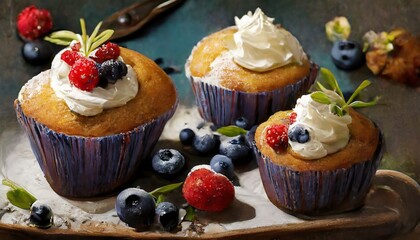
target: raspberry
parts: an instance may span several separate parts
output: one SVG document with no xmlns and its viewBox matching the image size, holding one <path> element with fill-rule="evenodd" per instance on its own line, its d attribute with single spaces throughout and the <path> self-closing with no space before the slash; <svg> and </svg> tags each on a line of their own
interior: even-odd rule
<svg viewBox="0 0 420 240">
<path fill-rule="evenodd" d="M 296 112 L 292 112 L 289 117 L 289 125 L 294 124 L 292 123 L 296 122 L 297 113 Z"/>
<path fill-rule="evenodd" d="M 233 202 L 235 195 L 234 187 L 227 177 L 223 175 L 210 170 L 208 165 L 202 165 L 204 166 L 208 166 L 208 168 L 204 167 L 193 170 L 190 172 L 185 180 L 182 191 L 184 197 L 190 206 L 204 211 L 215 212 L 221 211 L 227 208 Z"/>
<path fill-rule="evenodd" d="M 50 13 L 48 10 L 36 8 L 33 4 L 32 6 L 27 7 L 20 12 L 17 18 L 17 29 L 19 34 L 23 39 L 28 40 L 34 40 L 47 34 L 51 30 L 53 25 L 52 22 L 52 18 Z"/>
<path fill-rule="evenodd" d="M 76 87 L 82 90 L 87 91 L 92 91 L 94 87 L 96 87 L 99 82 L 99 75 L 97 67 L 94 61 L 91 60 L 86 58 L 81 58 L 77 60 L 76 60 L 71 69 L 69 75 L 69 79 L 72 84 Z"/>
<path fill-rule="evenodd" d="M 266 140 L 267 144 L 277 152 L 280 152 L 285 151 L 288 145 L 288 129 L 286 125 L 281 124 L 279 125 L 274 125 L 267 127 L 266 132 Z"/>
<path fill-rule="evenodd" d="M 101 63 L 107 60 L 116 59 L 118 58 L 120 54 L 120 50 L 118 45 L 110 42 L 104 44 L 96 51 L 94 56 L 92 57 L 96 62 Z"/>
<path fill-rule="evenodd" d="M 77 52 L 69 50 L 67 50 L 63 52 L 61 56 L 61 60 L 62 60 L 68 64 L 68 65 L 73 66 L 73 64 L 79 59 L 83 57 Z"/>
</svg>

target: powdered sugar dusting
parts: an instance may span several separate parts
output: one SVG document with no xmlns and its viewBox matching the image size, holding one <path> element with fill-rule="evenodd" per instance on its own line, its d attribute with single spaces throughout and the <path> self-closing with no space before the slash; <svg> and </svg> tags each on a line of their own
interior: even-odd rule
<svg viewBox="0 0 420 240">
<path fill-rule="evenodd" d="M 18 96 L 18 100 L 22 103 L 23 99 L 29 100 L 40 92 L 43 86 L 49 83 L 50 75 L 50 70 L 46 70 L 35 76 L 26 83 L 21 89 Z M 25 98 L 22 96 L 25 95 Z"/>
</svg>

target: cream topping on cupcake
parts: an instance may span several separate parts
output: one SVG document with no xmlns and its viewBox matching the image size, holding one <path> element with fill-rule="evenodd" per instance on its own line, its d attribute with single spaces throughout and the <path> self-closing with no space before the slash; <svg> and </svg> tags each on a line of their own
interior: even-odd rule
<svg viewBox="0 0 420 240">
<path fill-rule="evenodd" d="M 251 12 L 241 18 L 235 17 L 235 22 L 238 30 L 234 35 L 234 40 L 228 47 L 232 53 L 234 61 L 241 66 L 248 69 L 259 72 L 267 71 L 292 63 L 300 63 L 307 57 L 297 39 L 290 33 L 284 29 L 273 24 L 274 18 L 270 18 L 265 15 L 260 8 L 257 8 L 253 15 Z"/>
<path fill-rule="evenodd" d="M 289 143 L 293 151 L 295 152 L 305 159 L 316 159 L 321 158 L 329 154 L 334 153 L 344 148 L 347 144 L 350 138 L 350 135 L 348 126 L 352 121 L 351 115 L 347 114 L 341 117 L 331 112 L 330 105 L 317 102 L 313 100 L 310 94 L 303 96 L 297 100 L 297 104 L 293 110 L 296 114 L 296 121 L 288 128 L 291 129 L 297 126 L 303 126 L 309 133 L 309 141 L 304 143 L 300 143 L 297 141 L 291 141 L 289 137 Z M 332 99 L 340 99 L 339 95 L 333 91 L 329 91 L 325 93 Z"/>
<path fill-rule="evenodd" d="M 65 51 L 71 48 L 65 48 L 56 55 L 52 61 L 51 72 L 50 76 L 51 80 L 50 85 L 55 92 L 55 93 L 59 98 L 63 99 L 71 110 L 79 114 L 86 116 L 94 116 L 104 111 L 102 110 L 121 106 L 125 104 L 136 96 L 138 91 L 138 81 L 135 73 L 131 66 L 127 65 L 127 75 L 124 76 L 123 79 L 118 81 L 114 84 L 110 84 L 105 88 L 97 86 L 90 92 L 82 90 L 71 84 L 68 77 L 71 67 L 61 59 L 61 54 Z M 124 61 L 120 56 L 117 60 Z"/>
</svg>

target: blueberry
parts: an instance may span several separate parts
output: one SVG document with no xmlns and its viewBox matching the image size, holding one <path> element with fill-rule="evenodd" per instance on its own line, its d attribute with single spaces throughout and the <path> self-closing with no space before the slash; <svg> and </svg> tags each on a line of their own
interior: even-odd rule
<svg viewBox="0 0 420 240">
<path fill-rule="evenodd" d="M 331 56 L 334 64 L 339 68 L 345 70 L 352 70 L 360 67 L 364 62 L 364 55 L 361 46 L 357 42 L 351 41 L 342 40 L 334 42 L 331 52 Z"/>
<path fill-rule="evenodd" d="M 53 53 L 53 49 L 52 48 L 49 44 L 48 42 L 41 40 L 37 40 L 33 41 L 27 42 L 22 46 L 22 54 L 24 59 L 29 63 L 35 65 L 41 65 L 50 61 L 52 57 Z"/>
<path fill-rule="evenodd" d="M 188 146 L 192 144 L 194 139 L 195 135 L 194 131 L 189 128 L 184 128 L 186 129 L 181 130 L 179 134 L 179 138 L 181 143 Z"/>
<path fill-rule="evenodd" d="M 219 153 L 228 157 L 232 159 L 233 161 L 246 157 L 250 151 L 250 148 L 244 136 L 245 135 L 239 135 L 239 136 L 227 139 L 221 142 L 219 149 Z"/>
<path fill-rule="evenodd" d="M 178 173 L 184 168 L 185 164 L 185 159 L 183 155 L 178 151 L 174 149 L 161 149 L 153 156 L 152 161 L 152 168 L 157 172 L 163 176 L 167 176 L 169 177 L 174 175 Z"/>
<path fill-rule="evenodd" d="M 30 223 L 31 224 L 39 228 L 47 228 L 51 227 L 53 219 L 53 214 L 51 208 L 47 205 L 44 204 L 39 201 L 35 201 L 32 205 L 30 211 L 30 215 L 29 219 Z"/>
<path fill-rule="evenodd" d="M 162 228 L 166 231 L 170 231 L 174 229 L 178 226 L 179 220 L 179 209 L 173 203 L 169 202 L 162 202 L 157 205 L 155 212 L 156 218 L 157 216 L 157 221 Z"/>
<path fill-rule="evenodd" d="M 248 129 L 249 127 L 248 125 L 249 123 L 247 119 L 243 117 L 240 118 L 239 118 L 235 121 L 235 125 L 238 127 L 245 129 Z"/>
<path fill-rule="evenodd" d="M 103 62 L 98 70 L 99 71 L 99 75 L 101 79 L 106 79 L 109 83 L 114 84 L 118 79 L 122 79 L 127 73 L 127 67 L 125 63 L 121 61 L 112 59 L 104 62 Z"/>
<path fill-rule="evenodd" d="M 218 173 L 225 175 L 227 178 L 232 179 L 234 178 L 234 167 L 231 159 L 228 157 L 224 155 L 217 154 L 211 159 L 210 164 L 211 169 Z"/>
<path fill-rule="evenodd" d="M 216 148 L 217 150 L 219 140 L 218 139 L 215 135 L 210 134 L 206 134 L 202 136 L 198 136 L 194 137 L 193 144 L 193 148 L 203 155 L 206 155 L 212 153 Z"/>
<path fill-rule="evenodd" d="M 310 136 L 308 130 L 303 127 L 305 126 L 300 125 L 296 124 L 298 125 L 295 125 L 290 128 L 289 127 L 288 135 L 290 140 L 294 142 L 303 143 L 305 143 L 309 141 L 310 140 Z"/>
<path fill-rule="evenodd" d="M 115 207 L 117 214 L 121 220 L 131 227 L 138 229 L 145 227 L 150 226 L 153 221 L 155 212 L 155 202 L 153 198 L 150 194 L 143 190 L 138 188 L 129 188 L 122 191 L 117 197 Z"/>
</svg>

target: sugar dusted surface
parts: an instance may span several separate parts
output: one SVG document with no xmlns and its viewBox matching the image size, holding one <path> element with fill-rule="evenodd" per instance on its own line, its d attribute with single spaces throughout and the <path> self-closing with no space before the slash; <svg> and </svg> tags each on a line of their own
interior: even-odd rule
<svg viewBox="0 0 420 240">
<path fill-rule="evenodd" d="M 0 161 L 1 167 L 0 178 L 7 177 L 26 188 L 40 200 L 50 205 L 54 213 L 54 228 L 80 230 L 86 229 L 111 232 L 123 229 L 130 230 L 117 216 L 114 208 L 116 196 L 86 201 L 77 201 L 64 198 L 52 191 L 35 159 L 26 136 L 9 131 L 4 131 L 0 137 L 0 144 L 5 151 Z M 252 162 L 236 171 L 240 186 L 235 186 L 235 202 L 226 210 L 218 214 L 198 212 L 198 219 L 204 226 L 204 232 L 211 233 L 230 230 L 236 230 L 275 225 L 298 223 L 304 221 L 285 213 L 275 207 L 267 198 L 264 191 L 256 164 Z M 174 116 L 166 126 L 159 142 L 157 148 L 168 147 L 180 147 L 178 140 L 178 133 L 184 128 L 189 127 L 197 131 L 199 135 L 209 133 L 209 126 L 202 123 L 196 108 L 188 108 L 184 106 L 180 106 Z M 29 212 L 15 207 L 9 203 L 6 198 L 7 187 L 0 185 L 0 223 L 27 225 Z M 151 173 L 134 181 L 131 186 L 139 186 L 149 191 L 168 183 Z M 182 222 L 182 230 L 174 234 L 193 236 L 198 233 L 189 231 L 190 222 Z M 191 155 L 188 159 L 190 166 L 208 163 L 206 159 L 197 158 Z M 173 200 L 180 205 L 185 202 L 182 198 L 180 193 L 174 193 Z M 155 226 L 151 231 L 160 231 Z M 204 125 L 200 129 L 196 129 L 197 125 Z M 3 142 L 5 138 L 8 142 Z"/>
</svg>

